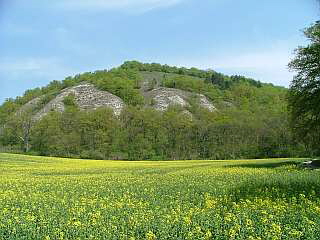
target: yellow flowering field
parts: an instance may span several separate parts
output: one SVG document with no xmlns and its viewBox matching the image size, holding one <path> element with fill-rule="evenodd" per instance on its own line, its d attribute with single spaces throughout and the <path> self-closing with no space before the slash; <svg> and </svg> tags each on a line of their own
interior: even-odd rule
<svg viewBox="0 0 320 240">
<path fill-rule="evenodd" d="M 293 159 L 223 161 L 190 161 L 146 162 L 79 160 L 28 156 L 1 153 L 0 158 L 0 239 L 40 239 L 44 240 L 55 239 L 152 239 L 249 239 L 320 239 L 320 171 L 302 170 L 296 167 L 296 163 L 303 160 Z"/>
</svg>

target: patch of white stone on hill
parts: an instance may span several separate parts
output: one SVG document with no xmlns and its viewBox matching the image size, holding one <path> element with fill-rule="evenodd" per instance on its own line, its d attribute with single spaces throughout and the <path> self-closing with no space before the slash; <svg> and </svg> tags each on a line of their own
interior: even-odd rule
<svg viewBox="0 0 320 240">
<path fill-rule="evenodd" d="M 80 110 L 93 110 L 102 107 L 106 107 L 111 108 L 116 116 L 120 115 L 125 105 L 122 99 L 106 91 L 98 90 L 93 84 L 84 83 L 79 85 L 67 88 L 63 90 L 52 100 L 48 103 L 34 115 L 34 120 L 39 120 L 51 111 L 63 112 L 65 109 L 64 100 L 68 95 L 73 95 L 76 104 Z M 183 113 L 192 118 L 192 114 L 186 109 L 191 107 L 192 103 L 197 105 L 211 112 L 216 111 L 216 108 L 206 96 L 199 94 L 178 89 L 172 88 L 159 87 L 150 91 L 141 92 L 150 103 L 151 107 L 159 111 L 166 111 L 171 106 L 179 106 L 185 109 Z M 26 111 L 30 109 L 36 109 L 40 102 L 41 97 L 37 97 L 20 108 L 19 112 Z"/>
<path fill-rule="evenodd" d="M 151 99 L 152 105 L 154 108 L 160 111 L 165 111 L 167 110 L 169 106 L 173 106 L 190 107 L 190 99 L 194 99 L 199 106 L 204 108 L 211 112 L 215 111 L 217 110 L 213 104 L 207 99 L 207 97 L 201 94 L 198 94 L 177 89 L 171 88 L 159 87 L 161 88 L 157 88 L 145 93 L 145 97 Z"/>
<path fill-rule="evenodd" d="M 40 119 L 51 111 L 55 111 L 62 112 L 65 110 L 64 101 L 65 97 L 70 96 L 68 95 L 73 95 L 75 99 L 75 102 L 80 109 L 81 110 L 92 110 L 96 109 L 100 107 L 108 107 L 112 109 L 115 115 L 120 115 L 121 112 L 125 104 L 122 99 L 108 92 L 99 90 L 91 84 L 82 84 L 76 86 L 64 89 L 62 92 L 47 104 L 36 114 L 35 118 Z"/>
<path fill-rule="evenodd" d="M 25 104 L 18 110 L 17 114 L 19 114 L 23 112 L 32 111 L 32 109 L 35 109 L 37 107 L 41 100 L 41 97 L 37 97 L 33 99 Z"/>
</svg>

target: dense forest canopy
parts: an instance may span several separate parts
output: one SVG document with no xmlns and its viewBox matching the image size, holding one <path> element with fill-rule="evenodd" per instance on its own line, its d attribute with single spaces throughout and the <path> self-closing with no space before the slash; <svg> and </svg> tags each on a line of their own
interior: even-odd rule
<svg viewBox="0 0 320 240">
<path fill-rule="evenodd" d="M 133 160 L 148 159 L 152 160 L 169 159 L 229 159 L 301 156 L 307 153 L 303 144 L 294 141 L 288 127 L 287 98 L 287 89 L 267 84 L 241 76 L 228 76 L 214 71 L 173 67 L 154 63 L 146 64 L 135 61 L 129 61 L 117 68 L 80 74 L 73 77 L 68 77 L 62 81 L 53 81 L 45 87 L 29 90 L 21 97 L 6 100 L 0 108 L 0 141 L 3 151 L 26 151 L 34 154 L 73 157 L 104 159 L 126 159 Z M 40 120 L 34 120 L 33 115 L 56 97 L 63 90 L 83 83 L 90 83 L 100 90 L 107 91 L 121 98 L 127 106 L 118 117 L 109 109 L 105 108 L 82 112 L 71 95 L 64 98 L 65 112 L 52 111 Z M 159 87 L 177 89 L 204 95 L 217 107 L 218 111 L 209 111 L 191 103 L 185 110 L 179 106 L 171 106 L 164 112 L 158 111 L 151 107 L 144 94 L 145 91 L 150 91 Z M 27 108 L 28 103 L 36 98 L 40 99 L 33 108 Z"/>
</svg>

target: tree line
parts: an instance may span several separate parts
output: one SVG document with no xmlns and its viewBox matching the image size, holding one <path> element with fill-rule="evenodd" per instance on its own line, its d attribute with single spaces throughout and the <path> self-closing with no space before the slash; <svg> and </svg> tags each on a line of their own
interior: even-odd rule
<svg viewBox="0 0 320 240">
<path fill-rule="evenodd" d="M 295 98 L 295 96 L 303 96 L 298 83 L 306 79 L 303 73 L 297 76 L 290 91 L 282 87 L 278 87 L 241 76 L 227 76 L 212 70 L 204 70 L 173 67 L 154 63 L 148 64 L 130 61 L 115 69 L 83 73 L 60 81 L 53 81 L 45 87 L 29 90 L 21 97 L 6 100 L 0 107 L 0 145 L 4 151 L 25 152 L 42 155 L 103 159 L 152 160 L 185 159 L 226 159 L 307 156 L 317 153 L 316 141 L 311 142 L 306 139 L 318 139 L 316 132 L 309 131 L 305 136 L 291 129 L 303 129 L 297 127 L 297 113 L 295 103 L 305 103 L 302 108 L 308 111 L 303 97 Z M 35 113 L 67 87 L 71 87 L 88 81 L 99 89 L 111 92 L 124 100 L 126 107 L 119 117 L 114 116 L 112 110 L 103 108 L 92 111 L 80 111 L 71 95 L 65 98 L 66 111 L 62 113 L 52 112 L 39 121 L 34 121 L 33 117 Z M 146 106 L 146 100 L 141 93 L 141 84 L 143 80 L 141 72 L 162 73 L 161 86 L 180 89 L 206 95 L 219 110 L 215 112 L 209 112 L 193 104 L 186 109 L 192 114 L 187 114 L 180 106 L 171 106 L 166 112 L 160 112 Z M 24 105 L 37 97 L 41 98 L 36 107 L 21 111 Z M 300 62 L 310 58 L 300 57 L 290 65 L 296 69 Z M 289 112 L 287 99 L 289 95 Z M 301 48 L 301 54 L 305 54 Z"/>
<path fill-rule="evenodd" d="M 250 158 L 285 157 L 297 154 L 297 150 L 291 141 L 290 135 L 286 129 L 286 122 L 277 114 L 264 119 L 256 119 L 253 114 L 245 113 L 235 109 L 217 113 L 200 109 L 191 116 L 182 111 L 178 106 L 169 108 L 166 112 L 160 112 L 150 108 L 142 108 L 130 106 L 125 109 L 119 117 L 114 116 L 113 110 L 104 108 L 91 111 L 80 111 L 74 104 L 69 104 L 64 113 L 52 112 L 37 122 L 32 120 L 32 114 L 26 112 L 11 117 L 2 133 L 2 143 L 6 145 L 29 151 L 34 154 L 52 156 L 88 158 L 99 159 L 155 160 L 182 159 L 227 159 Z"/>
</svg>

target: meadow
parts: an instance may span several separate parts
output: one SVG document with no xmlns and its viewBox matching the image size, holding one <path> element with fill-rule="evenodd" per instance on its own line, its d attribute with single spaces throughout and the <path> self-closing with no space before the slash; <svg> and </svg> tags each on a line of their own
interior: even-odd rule
<svg viewBox="0 0 320 240">
<path fill-rule="evenodd" d="M 221 161 L 182 161 L 154 162 L 138 161 L 103 161 L 26 156 L 0 153 L 0 239 L 39 239 L 43 240 L 56 239 L 145 239 L 151 240 L 160 239 L 262 239 L 320 239 L 320 172 L 299 169 L 295 165 L 303 159 L 280 159 Z"/>
</svg>

